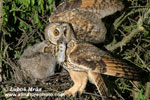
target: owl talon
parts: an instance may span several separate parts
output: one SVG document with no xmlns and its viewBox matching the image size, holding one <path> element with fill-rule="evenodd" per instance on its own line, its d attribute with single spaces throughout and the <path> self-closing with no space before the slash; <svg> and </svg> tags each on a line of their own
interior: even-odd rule
<svg viewBox="0 0 150 100">
<path fill-rule="evenodd" d="M 66 95 L 67 95 L 71 96 L 71 94 L 74 98 L 75 96 L 77 94 L 72 91 L 68 90 L 63 93 Z"/>
</svg>

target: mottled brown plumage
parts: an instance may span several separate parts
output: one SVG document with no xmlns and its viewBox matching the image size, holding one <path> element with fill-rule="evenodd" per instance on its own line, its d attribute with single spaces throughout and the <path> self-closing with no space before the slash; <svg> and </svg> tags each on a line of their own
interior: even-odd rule
<svg viewBox="0 0 150 100">
<path fill-rule="evenodd" d="M 107 31 L 105 26 L 101 19 L 105 17 L 123 9 L 124 7 L 124 5 L 118 0 L 72 0 L 70 1 L 61 3 L 56 9 L 50 17 L 49 20 L 51 22 L 66 22 L 71 24 L 75 33 L 77 40 L 90 42 L 91 43 L 99 43 L 104 42 L 106 34 Z M 46 38 L 47 40 L 47 37 Z"/>
<path fill-rule="evenodd" d="M 124 62 L 111 56 L 111 55 L 104 51 L 92 45 L 92 44 L 80 42 L 79 43 L 74 41 L 72 41 L 74 44 L 74 46 L 72 47 L 66 47 L 68 48 L 67 51 L 69 53 L 65 54 L 68 55 L 70 63 L 72 63 L 80 65 L 80 67 L 76 67 L 72 69 L 77 71 L 80 70 L 86 71 L 91 70 L 94 72 L 109 75 L 111 76 L 122 77 L 130 79 L 138 79 L 139 77 L 137 70 L 135 68 Z M 70 41 L 70 43 L 68 45 L 72 42 Z"/>
<path fill-rule="evenodd" d="M 113 76 L 126 78 L 131 79 L 138 79 L 139 77 L 137 70 L 133 67 L 131 66 L 127 63 L 121 61 L 113 57 L 108 53 L 98 48 L 91 44 L 84 42 L 79 41 L 74 37 L 74 33 L 69 23 L 52 23 L 48 26 L 47 26 L 49 30 L 52 30 L 48 33 L 44 33 L 50 35 L 46 35 L 50 37 L 51 37 L 47 43 L 49 46 L 46 50 L 46 51 L 50 51 L 60 64 L 69 72 L 71 77 L 74 82 L 74 86 L 65 92 L 65 94 L 70 94 L 74 95 L 78 91 L 82 93 L 86 85 L 88 79 L 92 83 L 96 85 L 98 89 L 100 94 L 101 94 L 103 99 L 106 99 L 108 96 L 108 90 L 105 84 L 101 75 L 102 74 Z M 58 33 L 56 34 L 55 32 L 57 29 Z"/>
</svg>

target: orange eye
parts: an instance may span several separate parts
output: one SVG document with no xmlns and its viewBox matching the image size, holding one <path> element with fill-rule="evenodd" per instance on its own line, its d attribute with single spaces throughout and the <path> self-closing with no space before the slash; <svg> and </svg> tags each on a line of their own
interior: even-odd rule
<svg viewBox="0 0 150 100">
<path fill-rule="evenodd" d="M 49 51 L 49 47 L 45 47 L 44 49 L 44 53 L 48 53 Z"/>
<path fill-rule="evenodd" d="M 56 36 L 60 35 L 59 34 L 59 32 L 56 28 L 53 34 Z"/>
</svg>

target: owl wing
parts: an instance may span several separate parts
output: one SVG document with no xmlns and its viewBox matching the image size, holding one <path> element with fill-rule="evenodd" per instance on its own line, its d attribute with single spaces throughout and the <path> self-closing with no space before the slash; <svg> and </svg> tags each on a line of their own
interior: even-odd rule
<svg viewBox="0 0 150 100">
<path fill-rule="evenodd" d="M 104 41 L 105 39 L 106 32 L 106 28 L 103 22 L 98 17 L 93 15 L 89 13 L 90 14 L 86 13 L 83 13 L 78 10 L 71 10 L 69 11 L 65 11 L 65 12 L 50 16 L 50 22 L 66 22 L 71 24 L 73 28 L 75 35 L 78 40 L 81 40 L 93 43 L 99 43 Z"/>
<path fill-rule="evenodd" d="M 107 31 L 105 26 L 103 22 L 98 17 L 93 14 L 89 12 L 82 12 L 79 10 L 75 9 L 73 10 L 66 10 L 60 13 L 56 14 L 55 13 L 50 16 L 49 21 L 52 22 L 66 22 L 71 24 L 73 28 L 75 35 L 78 40 L 81 40 L 94 43 L 99 43 L 104 41 L 105 39 L 106 31 Z"/>
<path fill-rule="evenodd" d="M 78 66 L 82 71 L 83 69 L 88 71 L 90 70 L 94 72 L 95 72 L 112 76 L 121 77 L 131 79 L 140 79 L 138 71 L 133 67 L 128 64 L 110 56 L 109 54 L 99 49 L 92 45 L 84 43 L 81 44 L 77 45 L 74 50 L 70 53 L 69 58 L 71 63 L 73 63 Z"/>
<path fill-rule="evenodd" d="M 82 12 L 86 12 L 84 13 L 90 12 L 92 15 L 95 14 L 100 18 L 104 18 L 104 17 L 112 14 L 123 9 L 124 7 L 123 3 L 121 1 L 117 0 L 69 0 L 71 1 L 61 3 L 56 9 L 53 14 L 55 15 L 60 13 L 64 13 L 64 11 L 73 10 L 78 10 Z"/>
<path fill-rule="evenodd" d="M 123 8 L 123 4 L 117 0 L 72 0 L 70 1 L 61 3 L 51 15 L 49 19 L 50 22 L 66 22 L 71 24 L 72 25 L 75 32 L 75 35 L 78 40 L 81 40 L 86 41 L 92 43 L 100 43 L 104 41 L 105 39 L 106 33 L 107 31 L 105 26 L 101 19 L 102 18 L 106 16 L 114 13 L 117 11 L 122 9 Z"/>
</svg>

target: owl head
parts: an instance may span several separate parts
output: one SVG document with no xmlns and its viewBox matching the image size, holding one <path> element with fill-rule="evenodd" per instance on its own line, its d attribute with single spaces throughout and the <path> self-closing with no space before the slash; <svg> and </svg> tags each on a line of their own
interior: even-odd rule
<svg viewBox="0 0 150 100">
<path fill-rule="evenodd" d="M 62 42 L 66 44 L 72 39 L 74 39 L 74 36 L 72 28 L 70 24 L 69 23 L 57 22 L 59 23 L 56 22 L 54 23 L 50 23 L 45 29 L 45 39 L 48 40 L 54 44 L 58 44 L 62 43 Z"/>
</svg>

